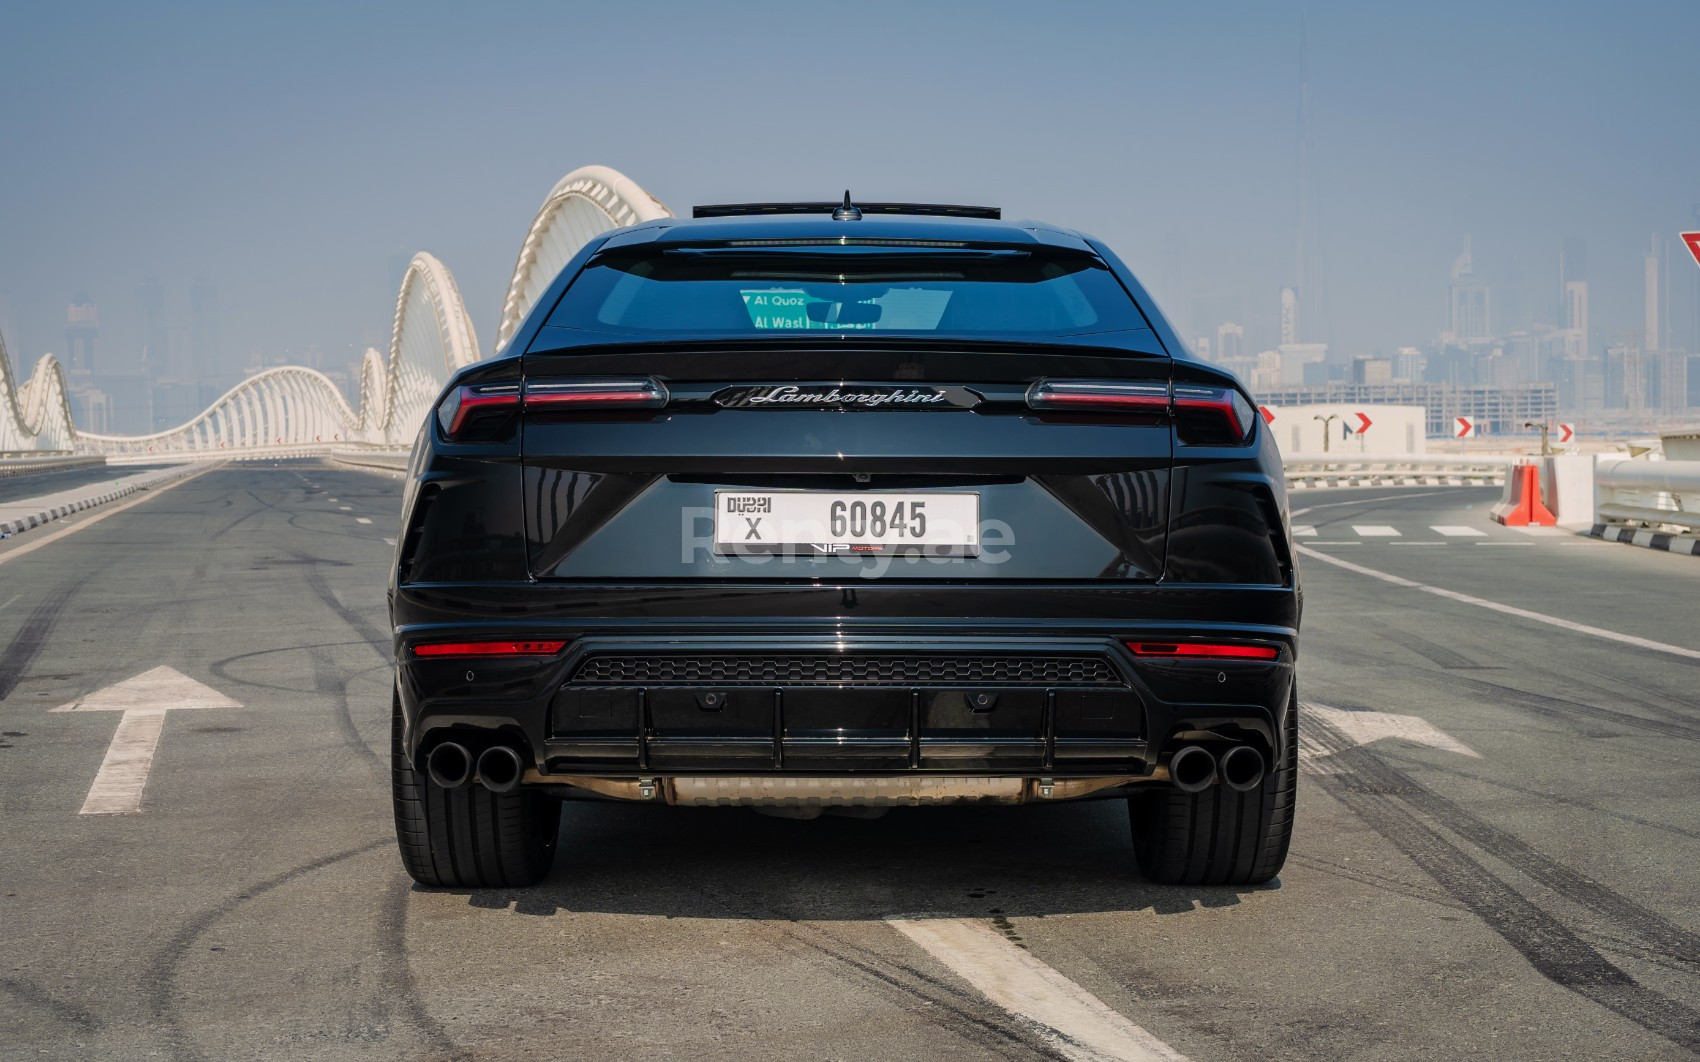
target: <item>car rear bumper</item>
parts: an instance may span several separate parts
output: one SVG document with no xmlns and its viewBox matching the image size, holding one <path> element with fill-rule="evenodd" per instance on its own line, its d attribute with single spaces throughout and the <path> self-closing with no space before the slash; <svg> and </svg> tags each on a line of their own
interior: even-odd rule
<svg viewBox="0 0 1700 1062">
<path fill-rule="evenodd" d="M 677 615 L 681 594 L 702 606 L 696 588 L 648 588 L 648 607 L 630 589 L 578 590 L 579 600 L 509 591 L 492 599 L 483 588 L 403 587 L 396 605 L 398 624 L 396 649 L 408 752 L 416 758 L 440 741 L 515 745 L 531 768 L 527 783 L 585 786 L 585 780 L 719 779 L 718 788 L 691 783 L 650 789 L 676 803 L 786 802 L 760 779 L 930 776 L 941 783 L 930 790 L 891 783 L 833 797 L 852 803 L 923 803 L 952 791 L 944 779 L 1005 778 L 1020 783 L 988 789 L 976 799 L 1020 802 L 1002 789 L 1025 796 L 1023 779 L 1159 780 L 1167 753 L 1196 739 L 1253 744 L 1269 755 L 1283 746 L 1280 728 L 1292 683 L 1297 619 L 1295 594 L 1241 588 L 1030 590 L 1024 603 L 1058 615 L 1019 615 L 1020 594 L 1006 588 L 976 605 L 966 588 L 856 588 L 856 592 L 818 587 L 742 600 L 736 615 Z M 1273 661 L 1154 659 L 1132 655 L 1127 640 L 1241 641 L 1279 650 Z M 418 658 L 416 644 L 490 639 L 567 640 L 566 649 L 551 658 Z M 836 615 L 810 616 L 801 604 L 817 607 L 829 593 Z M 894 598 L 906 605 L 904 616 L 884 615 Z M 590 599 L 602 615 L 576 616 Z"/>
</svg>

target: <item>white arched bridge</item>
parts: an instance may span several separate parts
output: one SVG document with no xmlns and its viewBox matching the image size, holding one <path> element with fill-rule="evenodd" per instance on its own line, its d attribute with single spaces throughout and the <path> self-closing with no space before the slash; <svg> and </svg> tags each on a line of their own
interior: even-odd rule
<svg viewBox="0 0 1700 1062">
<path fill-rule="evenodd" d="M 397 450 L 408 447 L 449 374 L 485 357 L 451 271 L 431 254 L 414 256 L 401 284 L 388 352 L 368 348 L 361 366 L 358 404 L 354 407 L 330 379 L 313 369 L 295 366 L 268 369 L 243 381 L 186 424 L 150 435 L 104 435 L 80 431 L 73 422 L 63 371 L 53 354 L 40 357 L 27 380 L 17 383 L 0 336 L 0 455 L 60 453 L 103 455 L 116 461 L 188 457 L 254 457 L 320 454 L 355 448 Z M 610 229 L 672 215 L 661 202 L 623 175 L 605 166 L 586 166 L 566 175 L 548 193 L 524 238 L 500 314 L 495 346 L 504 345 L 555 275 L 592 238 Z"/>
</svg>

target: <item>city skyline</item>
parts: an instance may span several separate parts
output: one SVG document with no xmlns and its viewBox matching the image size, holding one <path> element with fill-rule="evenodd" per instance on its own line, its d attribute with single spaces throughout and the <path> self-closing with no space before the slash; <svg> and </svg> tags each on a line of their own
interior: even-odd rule
<svg viewBox="0 0 1700 1062">
<path fill-rule="evenodd" d="M 755 4 L 737 26 L 664 4 L 632 9 L 653 28 L 630 46 L 575 51 L 569 72 L 548 61 L 563 40 L 621 39 L 609 15 L 517 9 L 505 20 L 428 10 L 396 40 L 382 13 L 323 8 L 235 15 L 189 5 L 144 14 L 96 5 L 91 19 L 45 9 L 22 13 L 17 38 L 32 43 L 0 76 L 0 144 L 47 165 L 23 167 L 0 196 L 0 326 L 20 368 L 47 350 L 67 357 L 66 312 L 81 291 L 100 312 L 99 357 L 139 372 L 144 347 L 197 348 L 191 288 L 217 287 L 216 372 L 237 374 L 253 360 L 341 363 L 386 340 L 393 306 L 392 260 L 429 249 L 453 268 L 487 347 L 524 220 L 559 173 L 591 161 L 620 167 L 678 211 L 714 199 L 821 197 L 849 184 L 859 195 L 980 201 L 1097 233 L 1124 250 L 1183 335 L 1214 337 L 1223 323 L 1239 324 L 1246 353 L 1279 343 L 1279 289 L 1297 287 L 1304 339 L 1346 359 L 1426 346 L 1448 327 L 1446 272 L 1468 236 L 1496 334 L 1562 320 L 1565 245 L 1586 246 L 1591 348 L 1600 353 L 1644 320 L 1647 236 L 1659 235 L 1667 344 L 1700 345 L 1681 309 L 1700 281 L 1675 232 L 1698 223 L 1700 148 L 1675 134 L 1698 81 L 1678 42 L 1700 17 L 1690 5 L 1646 4 L 1610 14 L 1533 4 L 1366 13 L 1340 3 L 1249 8 L 1235 20 L 1084 4 L 1059 21 L 1017 7 L 905 9 L 904 35 L 881 34 L 878 13 L 834 30 L 836 51 L 888 76 L 834 85 L 747 114 L 751 62 L 797 72 L 812 60 L 807 18 L 763 21 L 789 9 Z M 416 77 L 478 54 L 505 77 Z M 839 149 L 812 145 L 804 132 L 837 120 Z M 1101 71 L 1089 88 L 1065 77 L 1082 63 Z M 642 84 L 624 76 L 625 57 L 645 56 Z M 1314 235 L 1294 254 L 1307 201 Z M 1014 84 L 987 71 L 1019 65 L 1028 75 Z M 617 101 L 619 120 L 603 121 L 596 101 Z"/>
</svg>

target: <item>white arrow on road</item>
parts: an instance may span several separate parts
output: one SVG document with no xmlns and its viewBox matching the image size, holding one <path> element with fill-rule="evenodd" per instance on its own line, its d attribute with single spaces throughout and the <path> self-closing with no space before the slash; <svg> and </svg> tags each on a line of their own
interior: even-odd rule
<svg viewBox="0 0 1700 1062">
<path fill-rule="evenodd" d="M 79 814 L 116 814 L 140 812 L 141 800 L 168 710 L 181 709 L 238 708 L 243 706 L 215 690 L 165 665 L 51 710 L 55 712 L 92 711 L 122 711 L 118 727 Z"/>
<path fill-rule="evenodd" d="M 1397 739 L 1425 745 L 1479 759 L 1480 754 L 1420 717 L 1367 711 L 1349 711 L 1308 702 L 1303 705 L 1305 715 L 1325 725 L 1355 747 L 1384 739 Z M 1301 721 L 1300 732 L 1300 760 L 1302 768 L 1313 774 L 1336 773 L 1336 765 L 1321 762 L 1338 750 L 1325 747 L 1306 731 Z"/>
</svg>

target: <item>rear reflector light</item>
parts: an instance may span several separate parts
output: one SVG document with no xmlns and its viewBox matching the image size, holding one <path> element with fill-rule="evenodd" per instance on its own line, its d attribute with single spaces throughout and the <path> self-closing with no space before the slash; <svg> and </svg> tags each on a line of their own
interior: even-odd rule
<svg viewBox="0 0 1700 1062">
<path fill-rule="evenodd" d="M 1029 407 L 1042 410 L 1065 410 L 1164 414 L 1170 408 L 1170 393 L 1167 383 L 1136 383 L 1109 381 L 1069 380 L 1042 380 L 1031 386 L 1026 397 Z"/>
<path fill-rule="evenodd" d="M 451 439 L 457 439 L 469 433 L 470 429 L 487 415 L 501 415 L 518 409 L 520 402 L 520 388 L 518 384 L 462 386 L 451 391 L 438 408 L 437 415 L 444 433 Z"/>
<path fill-rule="evenodd" d="M 1128 642 L 1128 647 L 1138 656 L 1273 660 L 1279 658 L 1278 648 L 1262 646 L 1209 643 L 1169 642 Z"/>
<path fill-rule="evenodd" d="M 527 381 L 524 391 L 525 408 L 572 409 L 637 408 L 653 408 L 665 406 L 670 398 L 665 386 L 652 377 L 614 379 L 583 379 L 563 381 Z"/>
<path fill-rule="evenodd" d="M 1256 412 L 1245 398 L 1233 389 L 1177 384 L 1173 389 L 1178 432 L 1182 442 L 1197 445 L 1240 445 L 1248 440 L 1257 419 Z"/>
<path fill-rule="evenodd" d="M 491 641 L 423 644 L 413 647 L 415 657 L 513 656 L 553 656 L 567 644 L 565 640 L 554 641 Z"/>
</svg>

